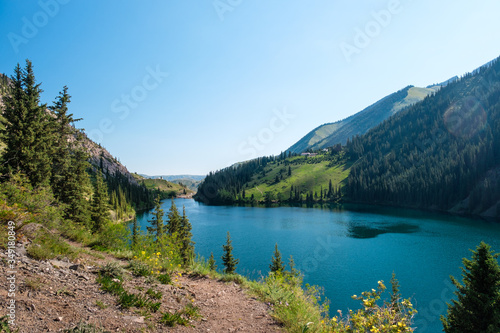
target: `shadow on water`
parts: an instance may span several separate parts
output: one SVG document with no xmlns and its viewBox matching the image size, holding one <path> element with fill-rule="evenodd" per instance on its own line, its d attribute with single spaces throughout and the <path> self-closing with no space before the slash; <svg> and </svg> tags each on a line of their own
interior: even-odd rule
<svg viewBox="0 0 500 333">
<path fill-rule="evenodd" d="M 362 239 L 374 238 L 381 234 L 392 233 L 405 234 L 414 233 L 420 230 L 419 226 L 414 225 L 405 223 L 399 223 L 397 224 L 390 224 L 368 225 L 360 225 L 352 224 L 348 226 L 348 237 Z"/>
</svg>

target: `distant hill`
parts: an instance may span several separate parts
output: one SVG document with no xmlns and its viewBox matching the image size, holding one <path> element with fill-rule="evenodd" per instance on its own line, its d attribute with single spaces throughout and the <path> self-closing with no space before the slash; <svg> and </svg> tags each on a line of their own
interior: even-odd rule
<svg viewBox="0 0 500 333">
<path fill-rule="evenodd" d="M 198 189 L 198 187 L 202 181 L 206 176 L 198 175 L 163 175 L 151 176 L 140 174 L 142 177 L 152 179 L 162 179 L 167 180 L 170 182 L 185 186 L 192 191 L 196 192 Z"/>
<path fill-rule="evenodd" d="M 345 144 L 347 140 L 356 135 L 361 135 L 367 132 L 371 128 L 379 124 L 391 116 L 405 108 L 422 100 L 429 95 L 435 92 L 448 82 L 447 81 L 439 85 L 433 85 L 426 88 L 421 88 L 409 86 L 399 91 L 387 96 L 361 111 L 343 120 L 332 123 L 328 123 L 317 127 L 288 149 L 293 153 L 301 153 L 310 150 L 317 150 L 333 146 L 338 143 Z"/>
<path fill-rule="evenodd" d="M 204 180 L 205 176 L 203 175 L 159 175 L 151 176 L 143 174 L 139 174 L 143 177 L 146 178 L 153 178 L 151 179 L 161 178 L 169 181 L 187 179 L 198 181 Z"/>
<path fill-rule="evenodd" d="M 240 204 L 262 204 L 285 203 L 295 204 L 319 202 L 334 202 L 340 199 L 340 189 L 348 176 L 350 167 L 352 163 L 346 159 L 344 150 L 339 146 L 318 153 L 305 156 L 290 153 L 277 156 L 263 157 L 237 164 L 207 175 L 201 184 L 197 193 L 194 198 L 198 201 L 208 204 L 219 205 L 239 203 Z"/>
<path fill-rule="evenodd" d="M 133 175 L 135 179 L 138 183 L 143 184 L 147 188 L 151 190 L 159 190 L 167 193 L 167 197 L 180 197 L 184 196 L 186 197 L 190 197 L 196 192 L 189 188 L 186 184 L 181 184 L 172 182 L 164 179 L 158 178 L 150 178 L 134 173 Z"/>
</svg>

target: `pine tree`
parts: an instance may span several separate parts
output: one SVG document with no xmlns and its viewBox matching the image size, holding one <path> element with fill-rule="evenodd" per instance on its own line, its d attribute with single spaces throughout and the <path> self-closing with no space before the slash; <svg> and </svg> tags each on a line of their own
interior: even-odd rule
<svg viewBox="0 0 500 333">
<path fill-rule="evenodd" d="M 226 244 L 222 246 L 223 248 L 223 256 L 221 257 L 225 268 L 224 273 L 228 274 L 232 274 L 234 273 L 236 269 L 236 265 L 239 263 L 239 259 L 235 259 L 232 254 L 233 247 L 232 247 L 229 230 L 227 233 L 227 237 Z"/>
<path fill-rule="evenodd" d="M 279 250 L 278 249 L 278 245 L 276 242 L 275 247 L 275 249 L 274 254 L 271 260 L 270 269 L 271 272 L 276 273 L 281 273 L 285 270 L 285 266 L 282 260 L 281 254 Z"/>
<path fill-rule="evenodd" d="M 133 220 L 132 231 L 132 238 L 131 242 L 132 248 L 135 248 L 137 246 L 139 238 L 139 232 L 140 232 L 137 220 L 137 216 L 135 216 Z"/>
<path fill-rule="evenodd" d="M 401 299 L 400 287 L 399 282 L 396 278 L 396 276 L 394 272 L 393 271 L 392 276 L 390 281 L 392 290 L 391 295 L 391 303 L 394 305 L 398 304 L 399 300 Z"/>
<path fill-rule="evenodd" d="M 53 105 L 50 108 L 55 116 L 52 126 L 54 145 L 51 185 L 54 194 L 59 201 L 67 205 L 65 212 L 67 218 L 85 225 L 89 225 L 90 219 L 90 208 L 87 199 L 90 193 L 90 179 L 86 170 L 90 166 L 88 162 L 89 155 L 84 152 L 81 144 L 83 139 L 82 133 L 76 130 L 72 125 L 82 119 L 74 119 L 72 114 L 68 114 L 68 106 L 71 97 L 68 93 L 68 89 L 65 85 Z"/>
<path fill-rule="evenodd" d="M 214 257 L 214 256 L 212 251 L 210 257 L 208 261 L 209 267 L 211 271 L 214 271 L 218 268 L 217 267 Z"/>
<path fill-rule="evenodd" d="M 169 235 L 173 235 L 176 234 L 178 235 L 181 229 L 181 218 L 177 209 L 173 198 L 172 197 L 171 206 L 168 213 L 167 231 Z"/>
<path fill-rule="evenodd" d="M 64 189 L 65 178 L 69 171 L 71 164 L 71 151 L 70 140 L 75 131 L 71 124 L 81 119 L 73 119 L 73 114 L 68 114 L 68 106 L 71 97 L 68 93 L 68 87 L 64 86 L 53 106 L 49 107 L 55 116 L 55 120 L 53 123 L 54 140 L 53 144 L 55 148 L 53 159 L 53 169 L 51 183 L 54 194 L 59 200 L 64 197 Z"/>
<path fill-rule="evenodd" d="M 295 262 L 292 255 L 290 255 L 288 264 L 290 268 L 289 272 L 290 276 L 294 278 L 298 278 L 300 274 L 300 273 L 295 267 Z"/>
<path fill-rule="evenodd" d="M 46 105 L 40 105 L 40 95 L 42 91 L 40 84 L 36 84 L 32 63 L 26 59 L 26 67 L 22 71 L 18 63 L 15 69 L 15 73 L 12 77 L 12 93 L 4 98 L 3 124 L 4 128 L 1 133 L 5 146 L 2 166 L 4 174 L 8 175 L 20 172 L 26 175 L 34 187 L 41 185 L 48 185 L 51 177 L 53 140 L 51 127 L 51 119 L 46 111 Z"/>
<path fill-rule="evenodd" d="M 181 252 L 181 256 L 185 264 L 187 263 L 194 253 L 194 243 L 192 240 L 192 232 L 191 234 L 192 227 L 190 222 L 186 215 L 185 206 L 183 206 L 183 213 L 181 217 L 180 224 Z"/>
<path fill-rule="evenodd" d="M 158 195 L 155 200 L 155 206 L 154 210 L 151 214 L 153 215 L 152 220 L 148 220 L 148 221 L 151 225 L 151 227 L 147 227 L 148 232 L 155 236 L 158 243 L 164 234 L 164 224 L 163 222 L 164 212 L 161 206 L 160 196 Z"/>
<path fill-rule="evenodd" d="M 463 285 L 453 277 L 450 278 L 458 290 L 454 293 L 459 298 L 448 305 L 447 317 L 440 316 L 446 333 L 480 333 L 485 332 L 489 333 L 500 332 L 500 266 L 497 260 L 499 254 L 493 252 L 488 244 L 481 242 L 474 252 L 473 250 L 472 260 L 464 258 L 462 261 L 464 265 L 462 269 Z"/>
<path fill-rule="evenodd" d="M 100 230 L 108 223 L 109 219 L 109 200 L 107 186 L 103 179 L 102 174 L 99 170 L 96 174 L 96 180 L 94 186 L 94 192 L 92 197 L 91 208 L 91 213 L 93 225 L 92 228 L 93 232 L 96 232 Z"/>
<path fill-rule="evenodd" d="M 70 157 L 70 164 L 67 171 L 64 176 L 64 180 L 60 189 L 61 196 L 60 200 L 67 205 L 65 210 L 66 218 L 70 219 L 85 226 L 89 227 L 91 223 L 91 209 L 87 197 L 90 197 L 91 189 L 91 184 L 89 176 L 86 170 L 90 166 L 87 161 L 88 155 L 81 149 L 77 149 Z"/>
</svg>

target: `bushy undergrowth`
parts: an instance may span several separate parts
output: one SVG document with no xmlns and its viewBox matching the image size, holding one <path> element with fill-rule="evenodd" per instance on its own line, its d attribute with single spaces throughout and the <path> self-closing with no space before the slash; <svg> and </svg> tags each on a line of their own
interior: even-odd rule
<svg viewBox="0 0 500 333">
<path fill-rule="evenodd" d="M 191 304 L 187 304 L 182 310 L 171 313 L 167 312 L 162 314 L 162 318 L 161 316 L 160 322 L 169 327 L 174 327 L 178 325 L 188 326 L 190 320 L 201 318 L 201 316 L 199 313 L 199 308 Z"/>
<path fill-rule="evenodd" d="M 55 235 L 42 228 L 43 229 L 38 230 L 36 235 L 31 244 L 26 249 L 29 256 L 37 260 L 45 260 L 52 259 L 58 257 L 67 257 L 73 260 L 77 257 L 78 251 L 72 248 L 72 247 Z"/>
</svg>

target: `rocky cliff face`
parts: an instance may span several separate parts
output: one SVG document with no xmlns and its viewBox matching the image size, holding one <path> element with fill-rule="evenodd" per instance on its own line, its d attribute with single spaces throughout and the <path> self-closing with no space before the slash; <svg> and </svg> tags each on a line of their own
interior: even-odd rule
<svg viewBox="0 0 500 333">
<path fill-rule="evenodd" d="M 82 144 L 84 149 L 90 156 L 90 163 L 95 167 L 99 167 L 102 163 L 102 168 L 104 171 L 108 170 L 110 174 L 114 174 L 115 172 L 119 172 L 123 175 L 125 175 L 132 184 L 137 184 L 137 182 L 133 176 L 129 172 L 126 167 L 122 164 L 114 157 L 104 148 L 98 144 L 89 139 L 85 133 L 81 133 L 83 134 L 83 139 Z M 0 109 L 3 109 L 3 105 L 2 96 L 6 93 L 6 89 L 10 82 L 10 79 L 5 75 L 0 73 Z M 51 111 L 47 109 L 47 112 L 51 112 Z"/>
<path fill-rule="evenodd" d="M 105 171 L 108 170 L 109 174 L 113 175 L 114 173 L 118 172 L 127 177 L 130 183 L 137 184 L 136 180 L 123 164 L 120 163 L 116 158 L 111 155 L 111 153 L 100 145 L 89 139 L 85 133 L 82 133 L 83 137 L 82 144 L 84 149 L 90 156 L 90 163 L 95 167 L 102 167 L 103 172 L 107 172 Z"/>
</svg>

